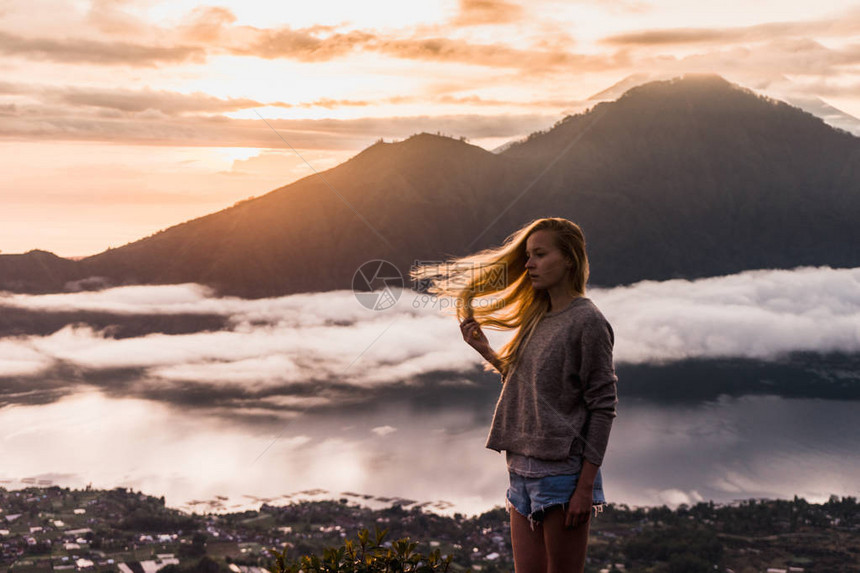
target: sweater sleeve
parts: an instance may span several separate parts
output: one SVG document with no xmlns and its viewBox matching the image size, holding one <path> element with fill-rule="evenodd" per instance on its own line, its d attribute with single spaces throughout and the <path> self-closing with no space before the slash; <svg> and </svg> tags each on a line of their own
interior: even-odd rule
<svg viewBox="0 0 860 573">
<path fill-rule="evenodd" d="M 611 427 L 616 416 L 617 392 L 617 377 L 614 370 L 613 359 L 614 333 L 609 323 L 602 316 L 587 323 L 583 330 L 581 340 L 581 365 L 579 374 L 584 386 L 584 398 L 589 414 L 585 428 L 583 457 L 597 466 L 602 465 L 609 438 Z"/>
</svg>

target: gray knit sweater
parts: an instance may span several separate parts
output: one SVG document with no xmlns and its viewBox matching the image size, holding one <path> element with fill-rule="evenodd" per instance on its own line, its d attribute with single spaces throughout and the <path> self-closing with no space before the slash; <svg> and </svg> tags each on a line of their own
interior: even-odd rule
<svg viewBox="0 0 860 573">
<path fill-rule="evenodd" d="M 617 378 L 613 364 L 614 333 L 609 323 L 590 299 L 580 296 L 562 310 L 546 314 L 538 323 L 522 351 L 519 361 L 502 380 L 503 386 L 496 406 L 486 447 L 500 452 L 504 450 L 547 460 L 561 460 L 578 453 L 598 467 L 602 464 L 616 410 L 617 398 Z"/>
</svg>

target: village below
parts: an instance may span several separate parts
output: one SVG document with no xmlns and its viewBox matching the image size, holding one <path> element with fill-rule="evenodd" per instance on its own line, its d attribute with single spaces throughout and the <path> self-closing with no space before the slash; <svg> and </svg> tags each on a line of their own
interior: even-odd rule
<svg viewBox="0 0 860 573">
<path fill-rule="evenodd" d="M 55 486 L 8 490 L 0 487 L 0 568 L 16 573 L 38 573 L 51 571 L 145 573 L 155 572 L 262 573 L 275 570 L 273 552 L 285 550 L 289 559 L 322 554 L 356 537 L 361 530 L 385 531 L 385 547 L 407 537 L 421 554 L 438 550 L 443 557 L 452 556 L 449 571 L 512 571 L 509 520 L 503 507 L 475 516 L 442 516 L 419 507 L 399 505 L 373 510 L 344 497 L 336 500 L 294 502 L 280 507 L 262 503 L 259 509 L 233 513 L 186 513 L 165 506 L 164 500 L 120 487 L 110 490 L 72 490 Z M 744 499 L 728 504 L 700 503 L 693 506 L 636 508 L 613 504 L 593 519 L 586 571 L 669 572 L 679 571 L 778 572 L 852 571 L 860 556 L 860 523 L 856 498 L 832 496 L 827 503 L 815 504 L 796 497 L 792 500 Z"/>
</svg>

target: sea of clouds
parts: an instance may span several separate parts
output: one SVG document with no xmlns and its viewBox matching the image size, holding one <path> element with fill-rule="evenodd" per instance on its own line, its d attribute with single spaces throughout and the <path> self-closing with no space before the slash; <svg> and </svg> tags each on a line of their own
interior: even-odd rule
<svg viewBox="0 0 860 573">
<path fill-rule="evenodd" d="M 198 383 L 212 386 L 227 385 L 257 392 L 320 380 L 365 388 L 406 383 L 421 374 L 436 371 L 474 373 L 482 358 L 463 341 L 455 318 L 426 296 L 410 290 L 395 291 L 398 303 L 384 310 L 369 310 L 349 291 L 303 294 L 255 300 L 213 296 L 208 288 L 194 283 L 164 286 L 129 286 L 94 292 L 42 295 L 0 293 L 0 313 L 5 306 L 39 313 L 92 312 L 115 314 L 118 320 L 134 315 L 217 315 L 224 317 L 226 328 L 175 334 L 156 332 L 121 339 L 80 320 L 49 334 L 0 337 L 0 377 L 37 377 L 59 363 L 86 371 L 137 369 L 152 384 Z M 613 326 L 615 337 L 616 363 L 663 363 L 689 358 L 717 358 L 736 357 L 776 360 L 792 351 L 831 352 L 860 352 L 860 268 L 803 267 L 791 270 L 760 270 L 700 280 L 645 281 L 617 288 L 591 288 L 588 293 Z M 492 344 L 498 349 L 512 333 L 485 330 Z M 319 398 L 282 395 L 276 399 L 297 402 Z"/>
</svg>

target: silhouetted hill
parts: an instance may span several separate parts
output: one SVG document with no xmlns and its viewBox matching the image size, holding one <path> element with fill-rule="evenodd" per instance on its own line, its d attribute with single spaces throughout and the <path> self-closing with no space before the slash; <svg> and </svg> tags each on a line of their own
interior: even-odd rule
<svg viewBox="0 0 860 573">
<path fill-rule="evenodd" d="M 457 250 L 473 238 L 476 225 L 484 224 L 494 213 L 485 203 L 487 190 L 506 185 L 515 175 L 506 161 L 481 148 L 445 137 L 421 134 L 399 143 L 377 143 L 343 164 L 324 172 L 324 176 L 312 175 L 294 183 L 222 211 L 173 227 L 153 236 L 82 260 L 80 265 L 85 274 L 107 277 L 116 282 L 172 283 L 194 281 L 216 286 L 221 292 L 252 297 L 281 293 L 350 288 L 353 275 L 361 264 L 376 257 L 388 260 L 407 270 L 414 260 Z"/>
<path fill-rule="evenodd" d="M 75 261 L 59 257 L 52 253 L 40 250 L 33 250 L 23 254 L 14 254 L 0 255 L 0 290 L 6 290 L 14 292 L 44 293 L 62 291 L 68 282 L 78 278 L 80 271 Z"/>
<path fill-rule="evenodd" d="M 198 282 L 211 285 L 221 293 L 252 297 L 300 292 L 349 288 L 356 269 L 369 259 L 386 259 L 397 265 L 405 277 L 412 262 L 460 255 L 499 243 L 516 228 L 536 216 L 564 216 L 582 224 L 593 261 L 592 284 L 610 286 L 644 279 L 697 278 L 756 268 L 790 268 L 801 265 L 860 266 L 860 139 L 831 127 L 813 115 L 731 84 L 717 75 L 692 75 L 630 88 L 618 101 L 601 103 L 496 154 L 458 140 L 424 133 L 397 143 L 377 143 L 337 167 L 212 214 L 176 226 L 139 241 L 74 262 L 61 259 L 44 264 L 55 271 L 21 275 L 0 256 L 0 289 L 45 291 L 65 280 L 105 277 L 111 284 Z"/>
<path fill-rule="evenodd" d="M 572 141 L 577 141 L 541 178 L 541 183 L 518 206 L 526 217 L 561 213 L 584 226 L 596 264 L 595 277 L 601 284 L 619 284 L 644 279 L 690 278 L 723 274 L 758 268 L 789 268 L 801 265 L 857 266 L 860 262 L 860 225 L 860 139 L 825 124 L 821 119 L 784 103 L 760 97 L 717 76 L 689 76 L 682 79 L 654 82 L 630 90 L 615 102 L 600 104 L 586 114 L 570 117 L 546 133 L 538 133 L 500 155 L 529 162 L 537 174 Z"/>
</svg>

